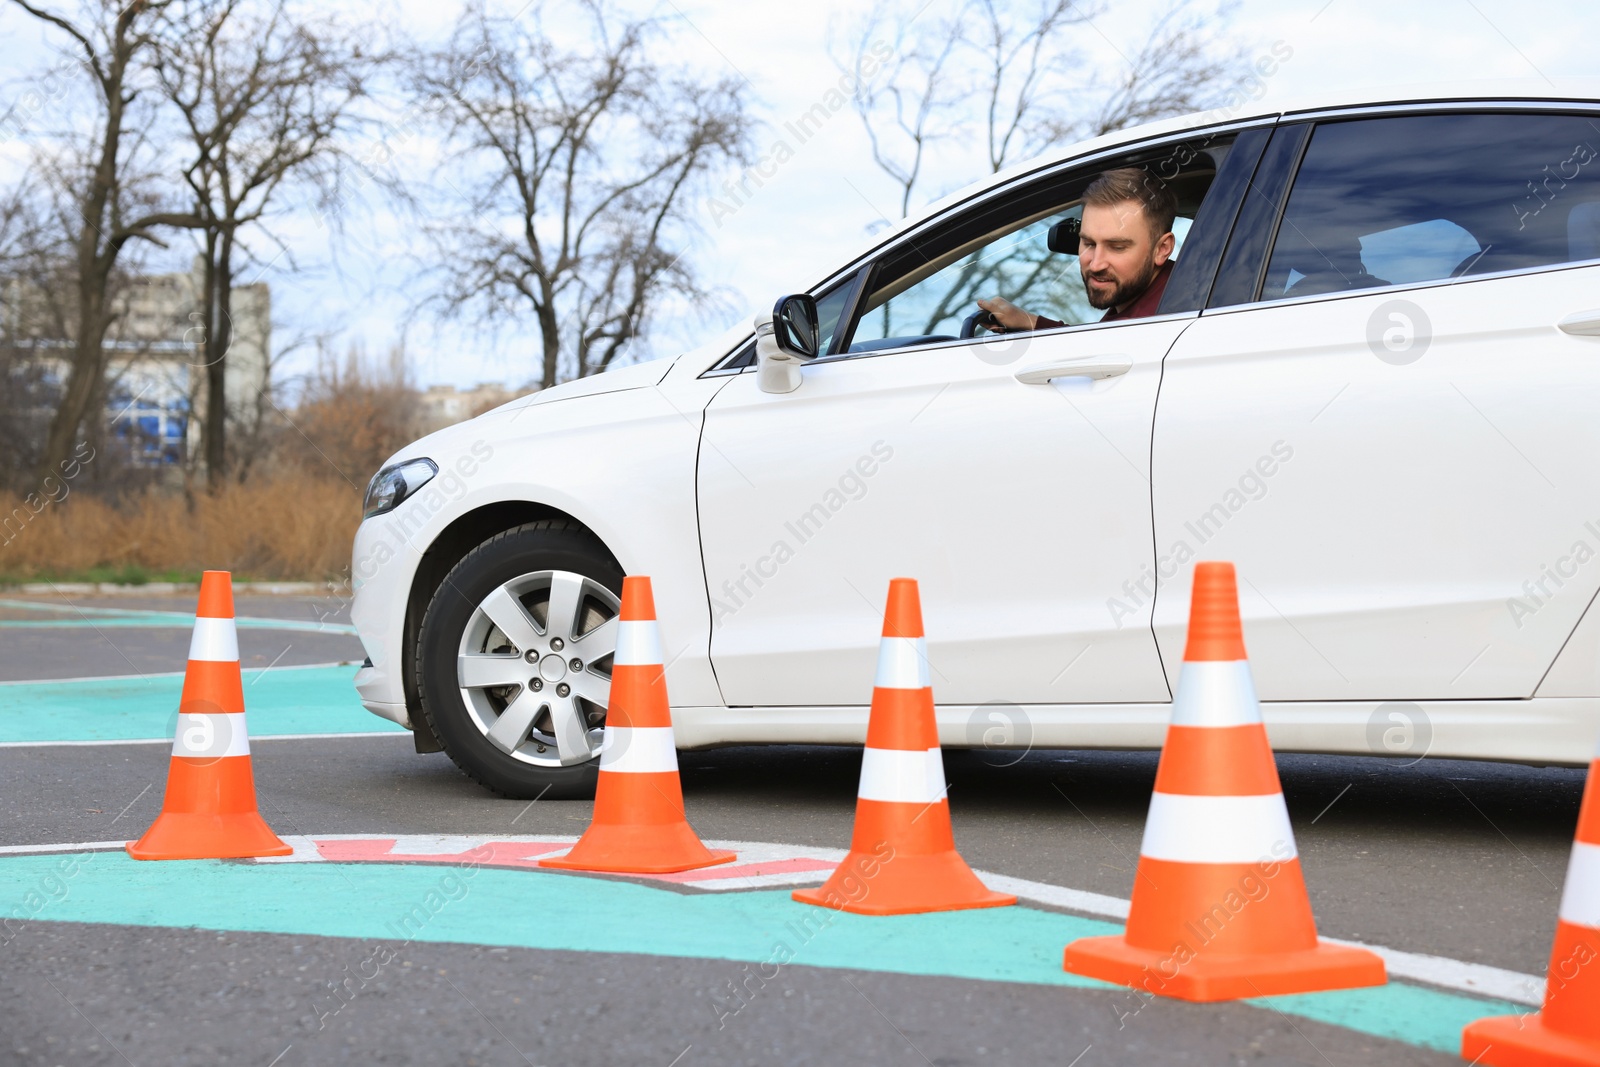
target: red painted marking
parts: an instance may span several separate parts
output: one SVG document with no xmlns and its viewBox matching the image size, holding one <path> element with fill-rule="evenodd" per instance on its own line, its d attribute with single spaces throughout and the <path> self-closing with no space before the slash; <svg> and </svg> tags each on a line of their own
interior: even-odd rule
<svg viewBox="0 0 1600 1067">
<path fill-rule="evenodd" d="M 389 859 L 389 853 L 396 843 L 396 839 L 377 839 L 373 840 L 352 840 L 318 841 L 314 842 L 322 858 L 331 862 L 347 862 L 380 861 Z"/>
<path fill-rule="evenodd" d="M 563 843 L 487 842 L 466 851 L 450 854 L 392 852 L 397 843 L 396 839 L 351 841 L 315 841 L 322 858 L 331 862 L 398 862 L 452 864 L 457 865 L 468 862 L 489 865 L 534 868 L 536 857 L 571 847 Z"/>
<path fill-rule="evenodd" d="M 451 854 L 419 854 L 393 853 L 388 858 L 399 861 L 461 864 L 465 862 L 499 866 L 536 866 L 533 859 L 551 852 L 570 848 L 569 844 L 555 843 L 495 842 L 491 841 L 462 852 Z"/>
<path fill-rule="evenodd" d="M 364 862 L 445 864 L 458 865 L 469 862 L 489 866 L 524 869 L 538 869 L 537 858 L 570 848 L 570 843 L 487 842 L 468 850 L 449 854 L 396 852 L 397 838 L 358 840 L 314 840 L 321 858 L 330 862 Z M 837 865 L 833 862 L 797 856 L 793 858 L 715 867 L 673 874 L 634 876 L 661 882 L 687 884 L 766 875 L 833 871 Z"/>
</svg>

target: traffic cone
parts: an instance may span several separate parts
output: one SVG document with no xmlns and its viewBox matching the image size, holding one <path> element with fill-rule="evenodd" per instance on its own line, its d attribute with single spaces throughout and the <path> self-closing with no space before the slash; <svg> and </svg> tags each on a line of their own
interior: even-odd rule
<svg viewBox="0 0 1600 1067">
<path fill-rule="evenodd" d="M 127 853 L 139 860 L 230 858 L 287 855 L 293 850 L 273 833 L 258 812 L 245 718 L 230 573 L 209 570 L 203 575 L 162 811 L 140 840 L 126 844 Z"/>
<path fill-rule="evenodd" d="M 1600 1064 L 1600 753 L 1591 763 L 1558 914 L 1558 921 L 1547 977 L 1547 987 L 1541 1013 L 1484 1018 L 1470 1024 L 1463 1030 L 1462 1057 L 1489 1067 L 1595 1067 Z"/>
<path fill-rule="evenodd" d="M 1196 565 L 1187 648 L 1144 833 L 1126 930 L 1122 935 L 1079 939 L 1064 950 L 1064 969 L 1070 972 L 1189 1001 L 1210 1001 L 1376 985 L 1386 982 L 1384 963 L 1373 952 L 1319 941 L 1276 769 L 1245 655 L 1233 564 L 1203 562 Z"/>
<path fill-rule="evenodd" d="M 652 589 L 649 577 L 631 576 L 624 578 L 610 693 L 592 822 L 576 845 L 564 856 L 539 861 L 542 867 L 603 872 L 654 874 L 680 872 L 733 861 L 735 852 L 707 849 L 686 821 Z"/>
<path fill-rule="evenodd" d="M 897 577 L 890 585 L 859 785 L 857 808 L 850 853 L 821 888 L 794 891 L 796 901 L 862 914 L 890 915 L 1011 905 L 1018 898 L 988 890 L 955 850 L 938 737 L 917 582 Z"/>
</svg>

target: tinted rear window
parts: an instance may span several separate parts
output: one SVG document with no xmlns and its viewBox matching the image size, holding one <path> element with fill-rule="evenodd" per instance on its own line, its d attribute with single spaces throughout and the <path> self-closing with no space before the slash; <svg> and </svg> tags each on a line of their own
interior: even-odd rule
<svg viewBox="0 0 1600 1067">
<path fill-rule="evenodd" d="M 1582 115 L 1478 114 L 1410 116 L 1325 123 L 1316 127 L 1298 173 L 1277 235 L 1262 294 L 1264 300 L 1442 279 L 1600 258 L 1600 121 Z"/>
</svg>

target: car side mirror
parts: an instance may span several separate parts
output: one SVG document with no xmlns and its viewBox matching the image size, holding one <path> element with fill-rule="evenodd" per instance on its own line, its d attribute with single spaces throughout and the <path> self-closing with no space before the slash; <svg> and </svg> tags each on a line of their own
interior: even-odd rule
<svg viewBox="0 0 1600 1067">
<path fill-rule="evenodd" d="M 808 361 L 818 356 L 819 338 L 818 310 L 815 298 L 807 294 L 783 296 L 775 306 L 773 316 L 774 338 L 779 349 L 792 357 Z"/>
<path fill-rule="evenodd" d="M 818 312 L 815 299 L 806 293 L 782 297 L 769 315 L 758 316 L 755 322 L 758 378 L 758 387 L 763 391 L 774 393 L 788 393 L 798 388 L 802 380 L 800 366 L 817 358 L 819 346 Z"/>
</svg>

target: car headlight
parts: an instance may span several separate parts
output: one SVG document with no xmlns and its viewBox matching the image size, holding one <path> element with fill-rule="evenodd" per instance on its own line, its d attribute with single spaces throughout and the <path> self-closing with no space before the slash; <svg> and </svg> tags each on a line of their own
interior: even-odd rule
<svg viewBox="0 0 1600 1067">
<path fill-rule="evenodd" d="M 364 519 L 392 511 L 434 477 L 438 471 L 438 466 L 430 459 L 422 458 L 408 461 L 383 468 L 373 478 L 367 490 L 364 503 Z"/>
</svg>

